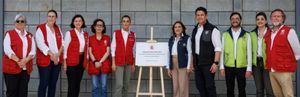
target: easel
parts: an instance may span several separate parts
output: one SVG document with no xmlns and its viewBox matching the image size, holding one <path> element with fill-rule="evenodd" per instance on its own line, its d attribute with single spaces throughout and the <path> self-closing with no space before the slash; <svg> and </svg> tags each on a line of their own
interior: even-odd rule
<svg viewBox="0 0 300 97">
<path fill-rule="evenodd" d="M 150 97 L 155 96 L 157 96 L 162 95 L 160 96 L 165 97 L 164 83 L 163 79 L 164 81 L 163 76 L 163 70 L 162 66 L 158 67 L 160 68 L 160 72 L 161 86 L 162 92 L 160 93 L 153 93 L 152 88 L 153 90 L 153 66 L 146 66 L 144 67 L 149 67 L 149 92 L 140 92 L 140 86 L 142 74 L 142 67 L 143 69 L 142 65 L 139 69 L 138 84 L 137 83 L 136 97 L 139 97 L 139 95 L 149 95 Z M 155 40 L 153 40 L 153 27 L 151 27 L 151 36 L 150 40 L 147 40 L 147 43 L 157 43 L 157 41 Z"/>
</svg>

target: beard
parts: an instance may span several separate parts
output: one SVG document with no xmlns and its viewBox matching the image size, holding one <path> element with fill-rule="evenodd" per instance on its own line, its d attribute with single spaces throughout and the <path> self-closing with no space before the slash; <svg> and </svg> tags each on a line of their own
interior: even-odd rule
<svg viewBox="0 0 300 97">
<path fill-rule="evenodd" d="M 273 26 L 281 26 L 283 24 L 279 22 L 275 22 L 271 24 L 273 24 Z"/>
</svg>

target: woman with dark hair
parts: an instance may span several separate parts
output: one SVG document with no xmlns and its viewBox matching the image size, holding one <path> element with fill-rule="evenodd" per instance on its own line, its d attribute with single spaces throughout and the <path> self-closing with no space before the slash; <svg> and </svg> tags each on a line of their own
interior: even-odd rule
<svg viewBox="0 0 300 97">
<path fill-rule="evenodd" d="M 56 85 L 60 71 L 61 71 L 61 65 L 63 61 L 63 56 L 62 52 L 63 48 L 62 46 L 63 40 L 63 36 L 59 27 L 56 23 L 57 16 L 57 12 L 54 10 L 49 10 L 47 15 L 47 19 L 46 23 L 41 24 L 37 26 L 36 36 L 37 48 L 37 68 L 38 66 L 40 80 L 38 90 L 38 97 L 55 97 Z M 47 89 L 48 91 L 47 96 L 46 95 Z"/>
<path fill-rule="evenodd" d="M 103 97 L 107 97 L 107 92 L 106 94 L 107 88 L 107 82 L 106 84 L 108 74 L 111 73 L 111 67 L 109 58 L 110 52 L 110 37 L 106 35 L 105 36 L 106 30 L 105 22 L 101 19 L 95 19 L 91 27 L 92 32 L 95 33 L 95 34 L 89 37 L 89 45 L 88 49 L 90 58 L 88 66 L 88 74 L 91 75 L 92 85 L 93 83 L 92 92 L 92 97 Z M 99 83 L 100 81 L 100 85 Z"/>
<path fill-rule="evenodd" d="M 15 25 L 15 28 L 6 32 L 3 42 L 4 51 L 2 65 L 3 63 L 3 72 L 6 88 L 6 97 L 27 97 L 28 91 L 28 85 L 30 78 L 30 73 L 31 73 L 33 69 L 32 70 L 33 59 L 35 55 L 35 43 L 33 35 L 29 32 L 26 31 L 26 17 L 22 14 L 17 14 L 15 17 L 14 21 Z"/>
<path fill-rule="evenodd" d="M 190 68 L 192 62 L 191 42 L 190 38 L 185 32 L 186 28 L 182 22 L 181 21 L 177 21 L 173 24 L 172 29 L 172 33 L 174 34 L 170 37 L 168 45 L 169 45 L 170 58 L 169 65 L 167 65 L 168 73 L 169 77 L 171 77 L 173 81 L 173 97 L 188 97 L 189 93 L 188 92 L 189 79 L 188 74 L 188 70 L 186 70 Z"/>
<path fill-rule="evenodd" d="M 72 29 L 66 32 L 64 43 L 64 69 L 66 72 L 68 80 L 68 97 L 77 97 L 79 96 L 80 88 L 80 83 L 83 75 L 84 69 L 84 67 L 86 67 L 88 63 L 88 52 L 87 48 L 88 42 L 88 33 L 82 30 L 84 29 L 81 29 L 86 27 L 84 19 L 82 16 L 83 15 L 75 15 L 72 20 L 71 24 L 70 25 Z"/>
<path fill-rule="evenodd" d="M 259 12 L 256 16 L 256 28 L 251 32 L 250 32 L 252 47 L 252 60 L 253 68 L 252 66 L 253 75 L 256 87 L 256 92 L 257 97 L 264 97 L 264 89 L 265 89 L 267 97 L 274 97 L 271 84 L 269 75 L 269 71 L 265 68 L 266 56 L 266 45 L 264 39 L 265 34 L 271 31 L 268 25 L 267 20 L 266 14 L 263 12 Z"/>
</svg>

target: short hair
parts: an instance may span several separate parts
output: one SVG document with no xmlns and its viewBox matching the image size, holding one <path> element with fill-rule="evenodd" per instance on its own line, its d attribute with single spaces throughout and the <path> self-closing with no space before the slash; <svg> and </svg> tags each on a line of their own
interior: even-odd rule
<svg viewBox="0 0 300 97">
<path fill-rule="evenodd" d="M 17 18 L 23 17 L 26 24 L 27 19 L 26 21 L 26 16 L 21 13 L 20 13 L 16 15 L 14 19 L 14 23 L 15 22 L 19 19 Z"/>
<path fill-rule="evenodd" d="M 283 24 L 285 22 L 286 18 L 286 16 L 283 10 L 281 9 L 276 9 L 271 12 L 270 17 L 271 17 L 274 12 L 281 12 L 283 19 L 284 17 Z"/>
<path fill-rule="evenodd" d="M 47 15 L 51 12 L 55 13 L 56 18 L 58 16 L 56 11 L 52 9 L 48 11 L 47 14 Z"/>
<path fill-rule="evenodd" d="M 172 32 L 173 36 L 177 35 L 175 33 L 175 29 L 174 31 L 175 27 L 176 24 L 180 24 L 182 27 L 182 32 L 185 37 L 186 33 L 186 28 L 184 24 L 182 23 L 184 22 L 178 21 L 177 21 L 173 24 L 172 28 Z"/>
<path fill-rule="evenodd" d="M 206 14 L 204 15 L 207 15 L 207 9 L 203 7 L 198 7 L 195 11 L 195 15 L 196 15 L 198 11 L 202 11 Z"/>
<path fill-rule="evenodd" d="M 234 15 L 238 15 L 241 21 L 242 19 L 242 17 L 240 13 L 238 12 L 232 12 L 229 19 L 231 20 L 231 17 Z"/>
<path fill-rule="evenodd" d="M 76 14 L 72 19 L 70 26 L 71 28 L 75 28 L 75 25 L 72 23 L 74 22 L 76 18 L 81 18 L 83 22 L 83 26 L 82 24 L 81 28 L 85 28 L 86 27 L 85 22 L 85 21 L 82 15 L 78 14 Z"/>
<path fill-rule="evenodd" d="M 91 27 L 91 31 L 94 33 L 96 33 L 96 31 L 94 27 L 96 26 L 97 22 L 101 21 L 103 24 L 104 29 L 103 29 L 102 33 L 106 33 L 106 29 L 105 22 L 101 19 L 95 19 L 93 22 L 92 26 Z"/>
<path fill-rule="evenodd" d="M 123 15 L 121 18 L 121 23 L 124 18 L 128 18 L 131 23 L 131 19 L 129 15 Z"/>
</svg>

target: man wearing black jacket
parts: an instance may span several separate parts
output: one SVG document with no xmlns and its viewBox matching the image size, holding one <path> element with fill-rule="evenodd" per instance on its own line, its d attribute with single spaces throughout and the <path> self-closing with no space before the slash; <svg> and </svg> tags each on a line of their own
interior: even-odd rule
<svg viewBox="0 0 300 97">
<path fill-rule="evenodd" d="M 219 59 L 220 61 L 220 55 L 222 50 L 221 39 L 220 31 L 218 30 L 216 26 L 208 22 L 207 9 L 203 7 L 198 7 L 195 11 L 195 18 L 198 23 L 196 24 L 194 29 L 193 29 L 191 41 L 192 41 L 192 51 L 194 62 L 193 60 L 195 71 L 195 79 L 197 88 L 200 93 L 201 97 L 217 97 L 216 94 L 215 80 L 214 79 L 215 73 L 218 69 Z"/>
</svg>

